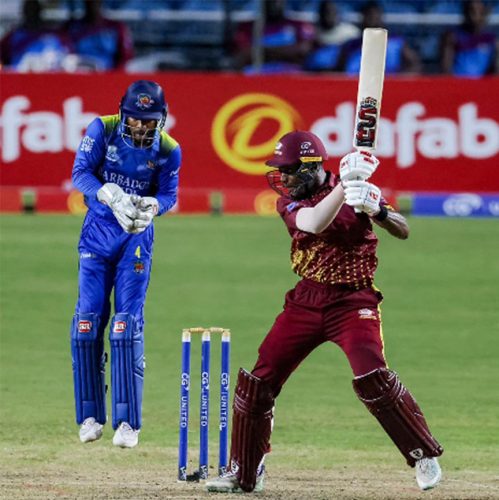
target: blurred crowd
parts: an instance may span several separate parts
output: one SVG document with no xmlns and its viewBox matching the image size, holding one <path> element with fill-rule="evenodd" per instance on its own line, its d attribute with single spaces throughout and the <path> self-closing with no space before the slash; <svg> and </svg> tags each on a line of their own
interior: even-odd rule
<svg viewBox="0 0 499 500">
<path fill-rule="evenodd" d="M 2 69 L 23 72 L 64 71 L 68 72 L 122 70 L 133 72 L 173 69 L 238 70 L 246 73 L 313 72 L 335 72 L 355 75 L 359 71 L 362 29 L 369 27 L 387 27 L 389 31 L 386 68 L 387 74 L 408 73 L 417 74 L 440 73 L 474 77 L 498 73 L 497 33 L 499 29 L 499 1 L 475 0 L 453 1 L 447 0 L 395 2 L 389 0 L 348 2 L 325 0 L 153 0 L 71 0 L 9 0 L 18 2 L 17 24 L 11 25 L 3 18 L 0 52 Z"/>
</svg>

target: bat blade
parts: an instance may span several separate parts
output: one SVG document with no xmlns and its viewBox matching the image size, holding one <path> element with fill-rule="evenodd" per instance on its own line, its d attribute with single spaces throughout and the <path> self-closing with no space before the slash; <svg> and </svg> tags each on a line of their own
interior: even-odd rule
<svg viewBox="0 0 499 500">
<path fill-rule="evenodd" d="M 357 99 L 356 116 L 353 138 L 353 146 L 358 150 L 372 150 L 376 148 L 382 97 L 385 68 L 387 37 L 387 30 L 380 28 L 366 28 L 363 32 L 363 37 Z"/>
</svg>

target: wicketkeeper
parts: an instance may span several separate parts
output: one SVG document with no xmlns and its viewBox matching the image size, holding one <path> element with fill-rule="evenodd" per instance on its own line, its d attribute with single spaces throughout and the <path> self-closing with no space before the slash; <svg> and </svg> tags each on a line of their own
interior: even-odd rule
<svg viewBox="0 0 499 500">
<path fill-rule="evenodd" d="M 167 114 L 167 106 L 162 88 L 155 82 L 138 80 L 128 88 L 120 103 L 119 114 L 100 117 L 91 122 L 81 143 L 74 162 L 72 178 L 74 184 L 84 195 L 88 211 L 83 224 L 79 244 L 79 292 L 71 332 L 71 343 L 76 411 L 76 421 L 80 426 L 79 436 L 82 443 L 100 439 L 106 419 L 106 398 L 104 334 L 111 312 L 110 295 L 114 287 L 114 315 L 111 320 L 109 333 L 111 374 L 113 445 L 130 448 L 136 446 L 141 425 L 144 361 L 143 311 L 150 275 L 154 236 L 153 218 L 171 209 L 176 204 L 181 153 L 179 144 L 163 130 Z"/>
<path fill-rule="evenodd" d="M 222 492 L 261 491 L 263 487 L 265 454 L 269 452 L 275 400 L 289 376 L 314 349 L 325 342 L 334 342 L 345 352 L 353 372 L 353 387 L 358 397 L 379 422 L 398 448 L 409 465 L 416 468 L 417 483 L 423 491 L 436 486 L 441 478 L 441 470 L 437 458 L 444 450 L 431 434 L 419 406 L 394 371 L 388 368 L 384 355 L 379 305 L 383 295 L 372 285 L 377 264 L 376 248 L 378 241 L 372 227 L 373 222 L 401 240 L 409 236 L 409 228 L 404 217 L 386 203 L 378 187 L 367 181 L 380 163 L 373 155 L 363 152 L 350 153 L 341 160 L 339 177 L 323 169 L 323 162 L 328 158 L 320 138 L 309 132 L 295 131 L 283 136 L 277 144 L 273 158 L 265 163 L 274 169 L 267 174 L 270 185 L 281 195 L 277 202 L 277 209 L 291 236 L 291 266 L 301 278 L 296 287 L 287 293 L 284 307 L 260 347 L 256 364 L 251 373 L 240 368 L 234 399 L 231 453 L 231 472 L 206 483 L 208 490 Z"/>
</svg>

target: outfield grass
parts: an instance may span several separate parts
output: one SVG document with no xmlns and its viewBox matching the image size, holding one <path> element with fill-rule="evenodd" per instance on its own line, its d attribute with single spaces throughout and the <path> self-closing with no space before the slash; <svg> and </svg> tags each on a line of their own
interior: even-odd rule
<svg viewBox="0 0 499 500">
<path fill-rule="evenodd" d="M 68 332 L 77 292 L 77 244 L 81 219 L 73 216 L 1 216 L 0 220 L 1 326 L 0 357 L 0 466 L 8 473 L 28 470 L 41 475 L 47 466 L 65 470 L 72 467 L 148 467 L 162 469 L 166 481 L 175 478 L 175 452 L 177 443 L 181 329 L 188 326 L 215 325 L 230 327 L 233 332 L 232 365 L 233 381 L 239 366 L 252 367 L 258 346 L 282 306 L 284 293 L 297 281 L 289 266 L 289 237 L 280 219 L 245 216 L 168 216 L 157 220 L 154 264 L 146 311 L 146 382 L 144 400 L 144 425 L 139 449 L 125 455 L 110 448 L 110 431 L 92 450 L 78 443 L 74 416 Z M 403 242 L 381 233 L 379 269 L 376 282 L 384 293 L 383 324 L 387 359 L 417 398 L 432 429 L 446 450 L 441 462 L 446 471 L 457 474 L 464 470 L 490 477 L 499 498 L 499 392 L 497 388 L 499 377 L 499 223 L 495 220 L 411 219 L 412 237 Z M 351 390 L 351 373 L 343 354 L 335 346 L 324 345 L 310 356 L 288 382 L 278 400 L 273 440 L 274 452 L 268 463 L 283 471 L 353 467 L 363 470 L 381 463 L 396 470 L 405 467 L 397 451 Z M 192 443 L 197 442 L 196 391 L 192 394 Z M 216 418 L 215 390 L 213 386 L 212 419 Z M 198 374 L 198 361 L 193 359 L 193 373 Z M 219 364 L 212 362 L 215 380 Z M 216 424 L 211 433 L 215 442 Z"/>
</svg>

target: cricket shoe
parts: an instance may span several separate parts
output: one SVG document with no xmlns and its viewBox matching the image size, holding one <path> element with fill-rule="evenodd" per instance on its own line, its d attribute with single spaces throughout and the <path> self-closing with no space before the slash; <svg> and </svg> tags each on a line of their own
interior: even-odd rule
<svg viewBox="0 0 499 500">
<path fill-rule="evenodd" d="M 103 429 L 103 425 L 97 422 L 94 417 L 89 417 L 84 420 L 80 427 L 79 431 L 79 435 L 80 441 L 84 443 L 89 442 L 96 441 L 102 437 Z"/>
<path fill-rule="evenodd" d="M 428 490 L 433 488 L 438 485 L 441 479 L 442 475 L 441 468 L 436 457 L 432 457 L 430 458 L 424 458 L 417 461 L 415 465 L 416 471 L 416 478 L 418 486 L 423 490 Z"/>
<path fill-rule="evenodd" d="M 228 493 L 246 493 L 241 488 L 237 479 L 236 472 L 229 471 L 221 476 L 207 481 L 206 486 L 207 491 L 211 492 Z M 263 466 L 261 472 L 257 475 L 256 484 L 253 492 L 257 493 L 263 491 L 264 487 L 264 482 L 265 470 Z"/>
<path fill-rule="evenodd" d="M 122 422 L 116 430 L 113 439 L 113 445 L 118 446 L 124 448 L 131 448 L 135 447 L 138 443 L 138 437 L 140 430 L 135 430 L 126 422 Z"/>
</svg>

